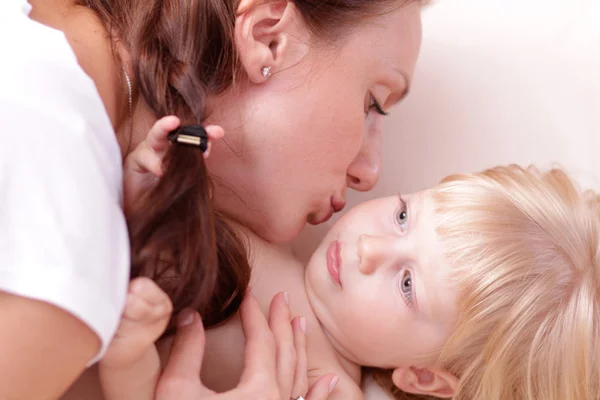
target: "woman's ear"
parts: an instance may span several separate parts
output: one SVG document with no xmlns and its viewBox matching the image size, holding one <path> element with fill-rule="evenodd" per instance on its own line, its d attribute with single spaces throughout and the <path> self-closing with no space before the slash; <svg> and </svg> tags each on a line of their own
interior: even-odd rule
<svg viewBox="0 0 600 400">
<path fill-rule="evenodd" d="M 452 374 L 435 368 L 400 367 L 393 370 L 392 379 L 394 385 L 404 392 L 416 394 L 428 395 L 443 398 L 452 398 L 458 385 L 458 378 Z"/>
<path fill-rule="evenodd" d="M 301 37 L 307 33 L 302 31 L 304 24 L 300 24 L 301 19 L 298 10 L 292 1 L 286 0 L 277 0 L 261 4 L 260 0 L 242 0 L 237 11 L 237 16 L 234 30 L 236 47 L 242 64 L 251 82 L 256 83 L 261 83 L 267 80 L 271 74 L 283 69 L 283 65 L 289 65 L 293 63 L 287 59 L 292 58 L 297 51 L 290 49 L 290 39 L 294 37 Z"/>
</svg>

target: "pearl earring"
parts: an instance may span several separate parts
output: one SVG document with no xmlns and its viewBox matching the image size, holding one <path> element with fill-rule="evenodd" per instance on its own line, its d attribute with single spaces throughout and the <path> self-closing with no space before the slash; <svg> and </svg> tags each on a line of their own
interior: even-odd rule
<svg viewBox="0 0 600 400">
<path fill-rule="evenodd" d="M 270 66 L 266 66 L 262 68 L 262 73 L 263 77 L 269 77 L 271 74 L 271 68 Z"/>
</svg>

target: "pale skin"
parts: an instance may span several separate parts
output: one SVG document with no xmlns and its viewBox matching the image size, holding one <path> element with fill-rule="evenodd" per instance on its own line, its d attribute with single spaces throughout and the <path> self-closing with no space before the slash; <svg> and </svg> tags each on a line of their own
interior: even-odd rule
<svg viewBox="0 0 600 400">
<path fill-rule="evenodd" d="M 115 336 L 106 354 L 99 364 L 98 375 L 102 393 L 94 390 L 95 375 L 88 375 L 87 385 L 76 386 L 65 398 L 81 396 L 88 398 L 104 398 L 108 400 L 152 400 L 161 393 L 157 391 L 161 370 L 159 356 L 154 344 L 163 333 L 172 314 L 172 305 L 168 296 L 150 278 L 138 277 L 130 283 L 126 306 Z M 244 372 L 240 382 L 257 380 L 251 376 L 259 371 L 268 376 L 276 375 L 282 393 L 289 393 L 295 396 L 304 395 L 306 400 L 325 400 L 340 378 L 332 374 L 325 374 L 312 384 L 309 391 L 306 361 L 306 323 L 303 317 L 294 318 L 290 327 L 289 293 L 275 295 L 268 312 L 269 328 L 275 336 L 277 351 L 276 365 L 269 365 L 268 358 L 260 357 L 261 363 L 249 357 L 254 351 L 257 356 L 265 354 L 265 350 L 252 340 L 256 333 L 257 322 L 262 320 L 255 297 L 252 292 L 243 302 L 240 312 L 242 327 L 248 346 L 244 363 L 255 365 Z M 124 165 L 124 176 L 125 210 L 131 209 L 143 192 L 153 185 L 163 172 L 162 161 L 172 143 L 167 140 L 168 133 L 178 127 L 180 121 L 171 115 L 158 121 L 145 139 L 126 159 Z M 218 396 L 218 400 L 235 399 L 242 395 L 239 391 L 232 390 L 218 395 L 199 381 L 199 391 L 208 396 Z M 209 144 L 203 156 L 208 159 L 213 143 L 223 137 L 224 133 L 220 127 L 206 126 Z M 188 324 L 194 315 L 188 312 L 179 318 L 180 324 Z M 169 370 L 169 363 L 165 362 L 167 374 Z M 250 390 L 246 395 L 254 396 Z M 200 377 L 199 365 L 196 369 Z M 295 356 L 289 356 L 291 350 Z"/>
<path fill-rule="evenodd" d="M 411 205 L 404 211 L 397 197 L 373 200 L 355 208 L 335 226 L 315 253 L 308 266 L 304 266 L 284 251 L 252 234 L 248 235 L 252 256 L 252 270 L 251 285 L 264 314 L 273 315 L 273 304 L 269 304 L 274 295 L 280 301 L 290 301 L 289 310 L 295 331 L 306 330 L 307 349 L 304 361 L 299 356 L 299 364 L 308 371 L 306 385 L 322 382 L 324 372 L 332 371 L 339 379 L 329 399 L 363 399 L 360 387 L 362 365 L 394 369 L 393 379 L 397 386 L 408 392 L 450 398 L 456 387 L 458 379 L 436 366 L 434 354 L 449 336 L 458 315 L 455 288 L 448 278 L 452 270 L 441 255 L 441 249 L 433 229 L 433 211 L 426 192 L 405 196 L 403 201 Z M 116 361 L 124 368 L 103 371 L 103 365 L 115 362 L 109 350 L 108 359 L 100 364 L 106 399 L 152 399 L 153 385 L 148 382 L 160 367 L 152 340 L 168 320 L 168 312 L 157 319 L 156 314 L 167 309 L 168 300 L 164 296 L 162 306 L 149 300 L 146 313 L 133 324 L 124 325 Z M 206 333 L 207 344 L 201 378 L 207 387 L 218 392 L 225 392 L 236 386 L 243 375 L 244 335 L 243 320 L 238 317 Z M 328 270 L 327 250 L 332 240 L 341 242 L 339 283 Z M 144 296 L 157 299 L 165 295 L 148 281 Z M 164 360 L 168 354 L 170 339 L 158 343 Z M 136 368 L 123 359 L 137 353 Z"/>
<path fill-rule="evenodd" d="M 286 252 L 248 232 L 252 266 L 251 287 L 264 314 L 271 318 L 276 312 L 270 299 L 288 303 L 295 336 L 294 342 L 298 361 L 293 393 L 306 393 L 308 385 L 323 383 L 323 373 L 333 371 L 337 377 L 328 387 L 333 399 L 363 399 L 360 387 L 362 365 L 395 370 L 392 375 L 395 385 L 407 392 L 449 398 L 457 387 L 457 378 L 436 366 L 434 354 L 448 338 L 458 315 L 455 284 L 449 279 L 452 271 L 442 255 L 443 251 L 434 228 L 435 218 L 431 199 L 426 191 L 411 195 L 379 199 L 364 203 L 349 211 L 329 232 L 306 267 Z M 116 338 L 100 366 L 100 378 L 106 400 L 134 399 L 151 400 L 160 368 L 158 354 L 153 344 L 166 325 L 171 312 L 169 298 L 150 280 L 139 278 L 132 282 L 127 307 Z M 212 390 L 226 392 L 243 380 L 244 328 L 243 323 L 246 310 L 242 309 L 241 316 L 207 332 L 207 347 L 200 379 Z M 129 182 L 139 179 L 139 172 L 160 171 L 160 159 L 148 146 L 144 152 L 133 152 L 127 165 L 137 165 L 136 172 Z M 163 358 L 168 354 L 170 339 L 159 344 Z M 148 141 L 163 149 L 159 137 Z M 316 397 L 314 389 L 305 397 L 309 400 Z"/>
<path fill-rule="evenodd" d="M 396 197 L 374 200 L 349 211 L 349 216 L 332 229 L 306 266 L 296 260 L 285 251 L 250 234 L 252 265 L 251 285 L 256 293 L 263 312 L 267 312 L 269 300 L 278 290 L 285 290 L 293 300 L 290 305 L 292 316 L 304 315 L 309 328 L 307 332 L 309 384 L 315 381 L 326 371 L 334 372 L 340 379 L 329 398 L 343 400 L 364 399 L 360 387 L 362 366 L 373 366 L 394 370 L 394 383 L 407 392 L 432 395 L 442 398 L 450 398 L 457 384 L 457 378 L 437 367 L 435 357 L 425 355 L 439 349 L 450 334 L 458 313 L 454 286 L 448 283 L 450 268 L 441 257 L 436 235 L 431 232 L 433 224 L 432 210 L 427 202 L 417 201 L 426 194 L 417 194 L 408 197 L 415 200 L 411 217 L 420 220 L 404 232 L 399 228 L 392 234 L 382 230 L 370 230 L 373 220 L 393 221 L 398 202 Z M 208 385 L 218 390 L 226 390 L 236 385 L 242 368 L 243 340 L 239 319 L 234 319 L 225 325 L 207 332 L 207 348 L 202 379 Z M 410 308 L 395 289 L 404 272 L 396 266 L 410 259 L 420 266 L 413 278 L 421 304 L 420 312 Z M 326 250 L 333 238 L 350 236 L 346 256 L 342 261 L 342 288 L 335 282 L 327 271 Z M 377 240 L 384 242 L 384 246 L 373 246 Z M 360 261 L 351 256 L 355 251 Z M 408 345 L 411 338 L 417 345 Z M 435 309 L 435 317 L 428 316 Z M 226 375 L 216 371 L 230 371 Z"/>
<path fill-rule="evenodd" d="M 247 208 L 226 200 L 229 194 L 217 188 L 214 199 L 225 210 L 237 216 L 267 240 L 289 241 L 295 237 L 306 222 L 319 223 L 344 206 L 346 188 L 368 191 L 376 184 L 379 175 L 380 131 L 381 118 L 373 109 L 374 101 L 386 110 L 408 93 L 420 43 L 420 20 L 418 6 L 411 5 L 393 15 L 405 15 L 401 22 L 392 18 L 354 35 L 332 61 L 331 49 L 311 48 L 309 32 L 298 22 L 302 19 L 290 2 L 284 8 L 260 9 L 241 14 L 236 21 L 236 45 L 248 79 L 239 91 L 230 91 L 208 99 L 214 110 L 206 124 L 220 125 L 228 132 L 229 144 L 215 147 L 209 164 L 210 170 L 246 199 Z M 68 388 L 98 351 L 100 344 L 94 332 L 73 316 L 54 306 L 0 292 L 4 323 L 0 332 L 0 353 L 5 361 L 0 366 L 0 397 L 23 399 L 55 399 Z M 63 32 L 83 69 L 93 79 L 115 132 L 122 152 L 126 152 L 129 143 L 127 93 L 122 81 L 121 63 L 133 77 L 128 52 L 117 43 L 116 49 L 120 59 L 115 58 L 104 26 L 92 12 L 70 0 L 31 0 L 33 20 Z M 143 141 L 157 119 L 142 100 L 135 103 L 132 142 L 134 148 Z M 186 370 L 178 370 L 195 389 L 197 376 Z M 267 80 L 260 72 L 264 64 L 273 66 L 273 76 Z M 301 142 L 310 150 L 299 153 L 296 145 Z M 253 28 L 260 25 L 272 27 L 267 31 Z M 243 1 L 244 7 L 254 5 L 254 0 Z M 182 334 L 189 335 L 198 327 L 191 327 Z M 199 349 L 203 343 L 190 341 Z M 56 368 L 56 360 L 61 360 L 60 368 Z M 365 51 L 351 51 L 358 46 Z M 245 157 L 238 157 L 242 148 Z M 175 358 L 184 359 L 178 352 Z"/>
<path fill-rule="evenodd" d="M 313 384 L 326 371 L 332 371 L 340 380 L 328 399 L 363 399 L 360 387 L 360 367 L 343 358 L 333 347 L 324 333 L 307 297 L 304 281 L 305 266 L 277 247 L 267 243 L 251 234 L 251 242 L 253 258 L 251 283 L 263 312 L 267 313 L 269 305 L 265 299 L 278 290 L 285 290 L 291 297 L 290 309 L 293 316 L 301 315 L 306 317 L 308 350 L 307 355 L 308 383 Z M 209 386 L 221 391 L 236 385 L 242 369 L 240 362 L 240 351 L 243 351 L 243 339 L 240 328 L 240 319 L 236 318 L 223 326 L 207 332 L 207 347 L 202 378 Z M 217 371 L 230 371 L 226 375 Z"/>
</svg>

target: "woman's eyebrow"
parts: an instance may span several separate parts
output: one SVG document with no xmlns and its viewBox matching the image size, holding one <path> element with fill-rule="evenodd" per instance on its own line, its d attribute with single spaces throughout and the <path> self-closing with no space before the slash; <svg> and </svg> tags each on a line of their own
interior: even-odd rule
<svg viewBox="0 0 600 400">
<path fill-rule="evenodd" d="M 407 96 L 410 91 L 411 85 L 412 84 L 410 79 L 408 75 L 402 69 L 398 68 L 393 68 L 393 70 L 397 73 L 404 79 L 405 83 L 404 88 L 405 86 L 405 88 L 401 95 L 396 102 L 400 102 L 402 100 Z"/>
<path fill-rule="evenodd" d="M 409 76 L 402 69 L 394 67 L 389 66 L 392 73 L 396 78 L 399 74 L 400 79 L 390 79 L 394 82 L 393 85 L 397 90 L 393 90 L 393 94 L 388 99 L 384 105 L 385 108 L 389 108 L 395 106 L 400 102 L 408 95 L 410 91 L 411 83 Z"/>
</svg>

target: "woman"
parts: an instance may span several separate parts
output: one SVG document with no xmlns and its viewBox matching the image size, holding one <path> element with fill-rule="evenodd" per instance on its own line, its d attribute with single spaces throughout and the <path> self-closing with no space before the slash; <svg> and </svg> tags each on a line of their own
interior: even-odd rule
<svg viewBox="0 0 600 400">
<path fill-rule="evenodd" d="M 215 145 L 209 163 L 217 182 L 213 195 L 220 212 L 238 220 L 269 241 L 287 242 L 296 236 L 306 221 L 319 224 L 344 207 L 346 186 L 369 191 L 379 176 L 379 117 L 408 93 L 420 43 L 420 3 L 400 0 L 330 0 L 261 2 L 257 1 L 173 1 L 140 2 L 90 1 L 86 5 L 64 0 L 26 2 L 13 0 L 1 6 L 2 53 L 15 55 L 2 75 L 1 116 L 3 134 L 2 160 L 18 173 L 2 171 L 3 190 L 9 194 L 2 210 L 2 237 L 11 237 L 1 263 L 15 279 L 2 279 L 4 321 L 1 341 L 4 364 L 2 390 L 16 398 L 56 398 L 96 354 L 101 355 L 115 328 L 126 291 L 128 253 L 124 219 L 120 210 L 120 160 L 144 138 L 157 118 L 173 113 L 187 122 L 220 125 L 228 133 L 225 143 Z M 163 179 L 191 180 L 196 174 L 194 168 L 183 168 L 187 174 L 165 175 Z M 134 255 L 144 243 L 132 234 Z M 24 333 L 15 328 L 23 323 L 31 327 Z M 50 274 L 44 265 L 59 265 Z M 244 289 L 234 277 L 241 298 Z M 190 154 L 191 165 L 201 163 Z M 80 283 L 67 279 L 74 276 L 83 279 Z M 52 368 L 60 357 L 61 369 Z M 170 374 L 160 382 L 172 382 Z M 50 290 L 62 283 L 61 290 Z"/>
</svg>

